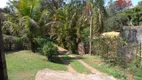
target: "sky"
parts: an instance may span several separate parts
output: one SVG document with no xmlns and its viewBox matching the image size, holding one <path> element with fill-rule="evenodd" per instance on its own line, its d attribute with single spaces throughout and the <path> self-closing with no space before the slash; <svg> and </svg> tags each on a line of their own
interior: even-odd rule
<svg viewBox="0 0 142 80">
<path fill-rule="evenodd" d="M 142 0 L 131 0 L 134 7 L 135 6 L 138 4 L 138 2 L 142 1 Z M 110 0 L 105 0 L 107 2 Z M 117 0 L 113 0 L 115 1 Z"/>
<path fill-rule="evenodd" d="M 7 4 L 5 3 L 9 0 L 0 0 L 0 8 L 4 8 Z"/>
<path fill-rule="evenodd" d="M 133 4 L 133 6 L 135 6 L 139 3 L 138 2 L 142 1 L 142 0 L 131 0 Z"/>
<path fill-rule="evenodd" d="M 7 4 L 5 4 L 9 1 L 7 0 L 0 0 L 0 8 L 4 8 Z M 133 6 L 136 6 L 137 5 L 139 1 L 142 1 L 142 0 L 135 0 L 131 0 L 133 4 Z M 105 0 L 108 2 L 110 0 Z"/>
</svg>

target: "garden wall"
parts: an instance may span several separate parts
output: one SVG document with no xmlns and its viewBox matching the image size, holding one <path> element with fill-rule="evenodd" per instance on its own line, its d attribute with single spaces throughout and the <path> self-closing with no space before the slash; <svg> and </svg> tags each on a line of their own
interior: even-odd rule
<svg viewBox="0 0 142 80">
<path fill-rule="evenodd" d="M 126 40 L 126 44 L 120 44 L 119 49 L 119 51 L 120 55 L 124 56 L 124 58 L 125 56 L 128 62 L 133 60 L 135 57 L 139 56 L 140 58 L 141 54 L 141 50 L 142 36 L 142 26 L 127 26 L 123 27 L 120 31 L 120 36 L 125 42 Z"/>
</svg>

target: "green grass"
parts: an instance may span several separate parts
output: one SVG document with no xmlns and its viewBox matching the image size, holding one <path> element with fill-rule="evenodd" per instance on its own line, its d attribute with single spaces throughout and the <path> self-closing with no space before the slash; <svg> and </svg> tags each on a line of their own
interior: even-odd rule
<svg viewBox="0 0 142 80">
<path fill-rule="evenodd" d="M 46 57 L 38 54 L 35 54 L 30 51 L 21 51 L 12 53 L 6 55 L 7 66 L 8 72 L 9 80 L 34 80 L 34 78 L 37 72 L 40 70 L 48 68 L 48 69 L 61 70 L 67 70 L 65 65 L 63 65 L 59 58 L 55 57 L 54 56 L 55 63 L 47 61 Z M 83 57 L 79 56 L 78 57 L 82 58 L 82 60 L 91 66 L 99 70 L 115 77 L 120 79 L 124 80 L 126 79 L 126 75 L 128 72 L 128 70 L 125 70 L 117 66 L 110 66 L 110 65 L 105 63 L 101 57 L 97 56 L 84 55 Z M 61 55 L 65 60 L 69 60 L 70 64 L 77 72 L 82 73 L 87 73 L 85 74 L 91 73 L 91 72 L 75 59 L 70 57 L 66 55 Z M 131 72 L 134 76 L 135 79 L 133 80 L 142 80 L 142 66 L 139 68 L 137 68 L 133 66 L 132 66 L 130 67 L 129 68 L 129 72 L 131 69 Z M 77 56 L 76 54 L 75 56 Z"/>
<path fill-rule="evenodd" d="M 47 61 L 46 57 L 44 56 L 38 55 L 40 54 L 35 54 L 30 51 L 21 51 L 12 53 L 6 55 L 7 66 L 8 72 L 9 80 L 34 80 L 34 78 L 36 74 L 39 70 L 45 69 L 49 68 L 47 69 L 62 70 L 67 70 L 65 65 L 61 64 L 54 63 Z"/>
<path fill-rule="evenodd" d="M 121 68 L 117 66 L 110 66 L 110 65 L 105 63 L 103 60 L 103 58 L 102 60 L 99 56 L 95 56 L 85 55 L 83 57 L 84 59 L 82 60 L 91 66 L 97 69 L 102 72 L 104 72 L 117 78 L 119 78 L 123 80 L 127 79 L 126 78 L 126 75 L 124 74 L 126 74 L 124 69 Z"/>
<path fill-rule="evenodd" d="M 142 80 L 142 65 L 138 68 L 134 65 L 133 64 L 129 64 L 128 67 L 130 68 L 127 69 L 129 72 L 130 73 L 134 76 L 134 80 Z M 142 64 L 142 63 L 141 62 L 141 64 Z"/>
<path fill-rule="evenodd" d="M 70 65 L 78 72 L 80 73 L 87 74 L 92 73 L 90 71 L 79 62 L 77 61 L 72 61 Z"/>
<path fill-rule="evenodd" d="M 140 68 L 137 68 L 134 64 L 133 62 L 133 64 L 129 64 L 127 68 L 125 69 L 121 68 L 123 67 L 117 66 L 112 66 L 111 64 L 107 63 L 104 62 L 104 59 L 103 59 L 99 56 L 84 55 L 83 57 L 78 55 L 73 55 L 79 57 L 79 58 L 83 58 L 81 59 L 88 64 L 96 69 L 97 69 L 102 72 L 106 73 L 122 80 L 127 80 L 128 74 L 129 74 L 133 75 L 134 79 L 135 80 L 142 80 L 142 66 L 141 64 Z"/>
<path fill-rule="evenodd" d="M 69 60 L 70 64 L 73 68 L 74 69 L 78 72 L 80 73 L 87 74 L 91 73 L 89 70 L 78 61 L 77 60 L 66 55 L 62 55 L 62 56 L 65 60 Z"/>
</svg>

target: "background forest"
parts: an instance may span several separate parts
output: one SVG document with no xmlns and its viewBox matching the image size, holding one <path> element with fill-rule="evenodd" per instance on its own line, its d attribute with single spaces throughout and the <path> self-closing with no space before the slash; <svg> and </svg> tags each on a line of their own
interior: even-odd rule
<svg viewBox="0 0 142 80">
<path fill-rule="evenodd" d="M 111 0 L 107 3 L 103 0 L 14 0 L 8 2 L 8 6 L 2 9 L 0 9 L 2 22 L 3 26 L 2 28 L 2 32 L 4 44 L 4 50 L 7 51 L 30 50 L 34 53 L 38 53 L 42 55 L 45 55 L 49 61 L 53 61 L 53 57 L 58 54 L 58 48 L 59 46 L 67 50 L 71 54 L 79 54 L 79 47 L 80 43 L 82 43 L 84 48 L 84 54 L 98 55 L 102 57 L 106 62 L 106 63 L 110 63 L 112 65 L 119 65 L 124 69 L 128 68 L 129 66 L 128 62 L 125 61 L 124 57 L 119 55 L 118 51 L 118 42 L 125 44 L 127 43 L 122 39 L 118 35 L 114 37 L 106 36 L 108 37 L 103 37 L 103 33 L 110 32 L 117 32 L 119 33 L 121 28 L 125 26 L 138 26 L 142 25 L 142 1 L 141 1 L 137 4 L 139 5 L 133 6 L 131 0 L 119 0 L 115 1 Z M 139 59 L 135 61 L 133 65 L 141 70 L 141 60 L 140 62 Z M 122 77 L 126 80 L 126 76 L 121 75 L 117 75 L 114 77 Z M 138 75 L 136 79 L 142 79 L 142 76 Z M 138 71 L 138 73 L 136 75 L 140 73 Z"/>
</svg>

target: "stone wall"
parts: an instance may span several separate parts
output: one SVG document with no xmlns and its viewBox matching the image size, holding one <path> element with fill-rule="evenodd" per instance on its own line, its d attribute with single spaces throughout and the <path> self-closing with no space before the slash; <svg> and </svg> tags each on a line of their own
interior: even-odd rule
<svg viewBox="0 0 142 80">
<path fill-rule="evenodd" d="M 142 26 L 127 26 L 123 27 L 120 31 L 120 35 L 122 38 L 126 38 L 128 41 L 128 43 L 134 43 L 135 44 L 142 43 Z"/>
<path fill-rule="evenodd" d="M 125 56 L 127 61 L 128 62 L 132 61 L 136 56 L 136 55 L 141 53 L 140 50 L 141 52 L 140 48 L 141 50 L 142 36 L 142 26 L 127 26 L 123 27 L 120 31 L 120 37 L 124 39 L 125 41 L 126 39 L 127 45 L 122 45 L 122 43 L 119 47 L 119 51 L 120 55 Z"/>
</svg>

